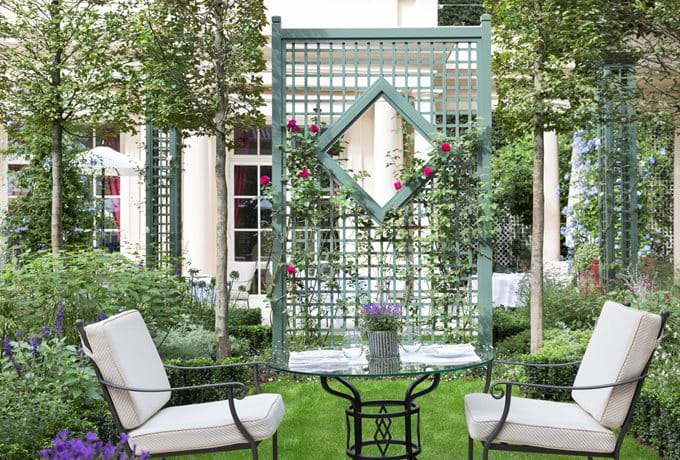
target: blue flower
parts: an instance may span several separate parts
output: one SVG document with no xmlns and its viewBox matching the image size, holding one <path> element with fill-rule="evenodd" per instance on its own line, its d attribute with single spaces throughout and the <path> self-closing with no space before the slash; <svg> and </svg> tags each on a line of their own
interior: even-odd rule
<svg viewBox="0 0 680 460">
<path fill-rule="evenodd" d="M 55 318 L 54 329 L 57 336 L 62 336 L 64 329 L 64 317 L 65 319 L 64 308 L 65 310 L 63 303 L 60 302 L 57 307 L 55 314 Z"/>
<path fill-rule="evenodd" d="M 648 160 L 649 165 L 653 165 L 655 164 L 655 160 L 653 156 L 652 158 L 651 155 Z"/>
</svg>

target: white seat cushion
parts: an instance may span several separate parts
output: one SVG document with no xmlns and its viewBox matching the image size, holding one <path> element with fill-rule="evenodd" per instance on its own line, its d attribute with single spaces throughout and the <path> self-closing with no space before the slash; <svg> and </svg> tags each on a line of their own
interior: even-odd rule
<svg viewBox="0 0 680 460">
<path fill-rule="evenodd" d="M 574 386 L 596 385 L 616 382 L 640 376 L 657 345 L 657 339 L 662 321 L 660 316 L 628 307 L 609 301 L 604 305 L 583 358 L 574 382 Z M 622 425 L 628 412 L 636 387 L 636 382 L 628 385 L 592 390 L 572 390 L 572 398 L 601 424 L 611 428 L 616 428 Z"/>
<path fill-rule="evenodd" d="M 162 389 L 171 388 L 162 362 L 142 317 L 137 310 L 129 310 L 85 327 L 93 358 L 105 380 L 117 384 L 135 388 Z M 122 390 L 110 389 L 110 394 L 124 428 L 131 429 L 141 425 L 166 404 L 171 396 L 171 392 L 130 392 Z"/>
<path fill-rule="evenodd" d="M 493 442 L 575 451 L 587 451 L 607 453 L 614 451 L 616 442 L 615 433 L 600 424 L 589 414 L 576 404 L 512 397 L 509 414 L 503 428 Z M 496 400 L 490 394 L 476 393 L 466 395 L 464 401 L 466 419 L 470 437 L 476 440 L 486 440 L 496 426 L 502 415 L 505 399 Z"/>
<path fill-rule="evenodd" d="M 247 442 L 236 426 L 229 410 L 228 401 L 221 401 L 189 405 L 170 407 L 161 410 L 142 426 L 128 433 L 130 437 L 129 445 L 135 447 L 137 455 L 144 451 L 154 454 L 161 453 L 213 448 L 243 443 Z M 257 442 L 270 437 L 276 432 L 284 414 L 284 404 L 281 395 L 264 393 L 245 397 L 245 399 L 235 401 L 236 413 L 246 429 Z"/>
</svg>

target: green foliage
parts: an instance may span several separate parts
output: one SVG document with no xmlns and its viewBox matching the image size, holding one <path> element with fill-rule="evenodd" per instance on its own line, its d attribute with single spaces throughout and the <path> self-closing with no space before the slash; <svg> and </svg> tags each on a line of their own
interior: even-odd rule
<svg viewBox="0 0 680 460">
<path fill-rule="evenodd" d="M 246 325 L 242 326 L 232 326 L 230 329 L 230 334 L 237 340 L 241 339 L 246 341 L 247 345 L 244 355 L 255 356 L 260 356 L 270 350 L 272 345 L 272 330 L 270 326 L 260 325 Z"/>
<path fill-rule="evenodd" d="M 521 222 L 530 225 L 532 217 L 532 175 L 534 148 L 532 139 L 524 136 L 522 139 L 495 150 L 492 160 L 493 187 L 494 191 L 493 198 L 498 208 L 507 211 L 512 215 L 519 217 Z"/>
<path fill-rule="evenodd" d="M 113 124 L 121 128 L 133 128 L 136 123 L 135 114 L 139 113 L 139 99 L 136 95 L 139 83 L 137 66 L 132 65 L 135 46 L 130 46 L 129 17 L 125 2 L 108 2 L 103 9 L 101 0 L 5 0 L 2 7 L 11 13 L 0 16 L 0 83 L 0 116 L 0 120 L 17 122 L 25 120 L 39 126 L 46 126 L 55 121 L 64 124 Z"/>
<path fill-rule="evenodd" d="M 484 8 L 481 0 L 439 0 L 439 15 L 438 22 L 440 26 L 456 26 L 479 25 L 481 16 L 484 12 Z"/>
<path fill-rule="evenodd" d="M 567 329 L 547 329 L 546 334 L 546 339 L 543 347 L 535 355 L 524 355 L 523 361 L 531 363 L 562 363 L 580 360 L 584 353 L 592 333 L 590 330 L 574 331 Z M 526 367 L 526 382 L 568 386 L 573 384 L 579 365 L 561 367 L 545 368 Z M 570 392 L 527 388 L 525 392 L 528 397 L 540 399 L 561 400 L 570 400 Z"/>
<path fill-rule="evenodd" d="M 262 324 L 262 316 L 260 308 L 232 308 L 229 313 L 229 317 L 230 325 L 235 326 L 256 326 Z"/>
<path fill-rule="evenodd" d="M 530 353 L 530 331 L 528 328 L 508 337 L 494 345 L 494 352 L 496 356 L 504 358 L 516 358 L 521 355 Z"/>
<path fill-rule="evenodd" d="M 529 318 L 529 313 L 527 308 L 520 307 L 511 309 L 497 308 L 493 308 L 493 331 L 494 345 L 529 328 L 530 327 Z"/>
<path fill-rule="evenodd" d="M 213 134 L 239 126 L 249 127 L 263 119 L 259 109 L 263 104 L 261 72 L 265 70 L 265 61 L 262 51 L 268 40 L 261 33 L 267 23 L 262 0 L 239 0 L 228 2 L 203 0 L 192 2 L 163 0 L 149 3 L 142 12 L 137 25 L 145 77 L 146 110 L 158 126 L 196 133 Z M 222 108 L 225 112 L 218 120 L 216 116 L 216 97 L 224 97 L 226 102 Z M 215 36 L 219 31 L 229 44 L 222 49 L 217 48 Z"/>
<path fill-rule="evenodd" d="M 113 434 L 112 424 L 92 368 L 84 361 L 75 346 L 66 344 L 65 339 L 22 336 L 16 341 L 10 343 L 11 355 L 7 354 L 6 344 L 0 359 L 0 410 L 0 422 L 5 427 L 0 433 L 0 451 L 9 458 L 18 460 L 33 459 L 38 450 L 48 446 L 57 431 L 67 428 L 79 436 L 89 431 L 99 432 L 102 439 Z M 43 336 L 50 332 L 42 331 Z"/>
<path fill-rule="evenodd" d="M 156 337 L 156 341 L 159 353 L 164 360 L 173 359 L 192 359 L 206 357 L 215 358 L 215 348 L 216 344 L 214 331 L 207 330 L 200 326 L 192 327 L 187 330 L 181 329 L 172 329 L 166 334 L 160 335 Z"/>
<path fill-rule="evenodd" d="M 3 215 L 1 232 L 6 246 L 12 253 L 22 252 L 26 250 L 37 250 L 49 246 L 50 238 L 52 180 L 50 142 L 49 134 L 45 130 L 24 128 L 15 133 L 12 137 L 15 141 L 9 148 L 5 149 L 4 154 L 28 159 L 30 163 L 17 173 L 17 186 L 28 191 L 26 196 L 19 196 L 10 201 L 8 212 Z M 64 193 L 63 201 L 64 207 L 63 220 L 64 240 L 67 247 L 92 245 L 95 218 L 90 181 L 80 173 L 77 160 L 83 147 L 68 135 L 64 147 L 63 169 Z"/>
<path fill-rule="evenodd" d="M 599 258 L 600 254 L 600 249 L 598 245 L 592 242 L 584 241 L 577 246 L 574 252 L 574 260 L 573 267 L 576 272 L 580 273 L 590 268 L 593 262 L 593 260 Z"/>
<path fill-rule="evenodd" d="M 170 368 L 166 370 L 171 387 L 191 386 L 211 383 L 232 382 L 241 382 L 249 385 L 253 385 L 253 377 L 252 368 L 247 366 L 237 366 L 239 367 L 208 369 L 180 370 Z M 173 392 L 169 405 L 173 406 L 223 400 L 227 399 L 227 391 L 225 387 L 212 388 Z M 238 358 L 230 358 L 216 362 L 212 358 L 204 357 L 187 360 L 170 360 L 166 364 L 178 366 L 196 367 L 238 363 L 242 361 Z"/>
<path fill-rule="evenodd" d="M 644 443 L 653 446 L 661 458 L 668 459 L 680 458 L 680 435 L 677 428 L 680 424 L 680 407 L 678 395 L 674 394 L 675 398 L 672 402 L 661 393 L 643 391 L 637 405 L 631 431 L 636 436 Z"/>
<path fill-rule="evenodd" d="M 188 296 L 186 284 L 180 279 L 160 270 L 145 269 L 135 264 L 123 255 L 90 250 L 72 252 L 65 252 L 56 256 L 44 252 L 28 255 L 11 261 L 0 268 L 0 332 L 7 333 L 15 329 L 34 330 L 53 323 L 57 305 L 63 304 L 65 308 L 64 333 L 70 343 L 77 343 L 76 332 L 73 326 L 76 319 L 94 321 L 101 311 L 108 316 L 130 309 L 136 309 L 141 312 L 152 335 L 171 329 L 176 323 Z"/>
</svg>

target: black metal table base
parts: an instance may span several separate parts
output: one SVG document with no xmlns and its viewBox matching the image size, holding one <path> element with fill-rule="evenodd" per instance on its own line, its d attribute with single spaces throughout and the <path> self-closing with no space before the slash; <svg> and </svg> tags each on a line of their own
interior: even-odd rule
<svg viewBox="0 0 680 460">
<path fill-rule="evenodd" d="M 421 452 L 420 413 L 420 407 L 414 403 L 415 399 L 431 392 L 438 387 L 442 375 L 438 373 L 423 375 L 410 384 L 406 392 L 404 400 L 380 400 L 362 401 L 360 394 L 356 387 L 343 378 L 335 376 L 321 376 L 321 384 L 324 390 L 333 395 L 347 400 L 351 403 L 346 410 L 346 452 L 349 457 L 356 460 L 383 459 L 416 459 Z M 404 418 L 403 429 L 403 437 L 396 437 L 393 433 L 394 427 L 393 420 Z M 375 430 L 371 439 L 364 439 L 364 423 L 370 421 L 375 425 Z M 335 380 L 347 389 L 349 393 L 334 389 L 329 386 L 329 380 Z M 431 378 L 428 386 L 416 392 L 419 385 Z"/>
</svg>

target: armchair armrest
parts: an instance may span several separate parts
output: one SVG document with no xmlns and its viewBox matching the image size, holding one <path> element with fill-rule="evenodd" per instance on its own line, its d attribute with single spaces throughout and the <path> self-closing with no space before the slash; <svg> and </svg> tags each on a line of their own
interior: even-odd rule
<svg viewBox="0 0 680 460">
<path fill-rule="evenodd" d="M 553 368 L 569 366 L 580 365 L 581 361 L 579 360 L 570 362 L 558 363 L 536 363 L 522 362 L 518 362 L 499 360 L 495 360 L 494 363 L 502 364 L 507 365 L 515 365 L 528 367 L 545 368 Z"/>
<path fill-rule="evenodd" d="M 584 390 L 590 390 L 621 386 L 642 381 L 647 377 L 647 373 L 637 377 L 629 378 L 616 382 L 603 384 L 582 386 L 564 386 L 511 381 L 498 381 L 492 384 L 490 394 L 496 399 L 501 399 L 505 394 L 510 392 L 512 386 L 559 390 L 575 390 L 579 391 Z M 505 386 L 506 390 L 501 389 L 500 386 Z"/>
<path fill-rule="evenodd" d="M 227 388 L 228 403 L 229 411 L 238 429 L 252 448 L 257 445 L 254 439 L 242 423 L 237 413 L 234 401 L 234 389 L 244 390 L 244 396 L 247 391 L 246 385 L 240 382 L 227 382 L 180 387 L 161 389 L 135 388 L 109 382 L 103 379 L 97 379 L 100 383 L 108 388 L 112 388 L 126 391 L 137 392 L 149 392 L 153 393 L 158 392 L 178 391 L 198 389 L 208 388 L 223 387 Z"/>
<path fill-rule="evenodd" d="M 107 387 L 126 391 L 137 392 L 151 392 L 149 393 L 160 392 L 179 391 L 221 387 L 227 387 L 229 393 L 232 395 L 234 389 L 239 389 L 244 391 L 248 391 L 246 385 L 240 382 L 226 382 L 207 384 L 179 387 L 158 389 L 160 388 L 136 388 L 110 382 L 103 379 L 98 379 L 99 383 Z"/>
<path fill-rule="evenodd" d="M 261 389 L 259 379 L 259 372 L 260 366 L 265 366 L 266 364 L 262 362 L 247 362 L 243 363 L 220 364 L 205 366 L 180 366 L 165 364 L 163 364 L 165 368 L 184 371 L 213 369 L 242 367 L 247 366 L 253 368 L 253 374 L 255 390 L 257 394 L 261 393 Z"/>
</svg>

